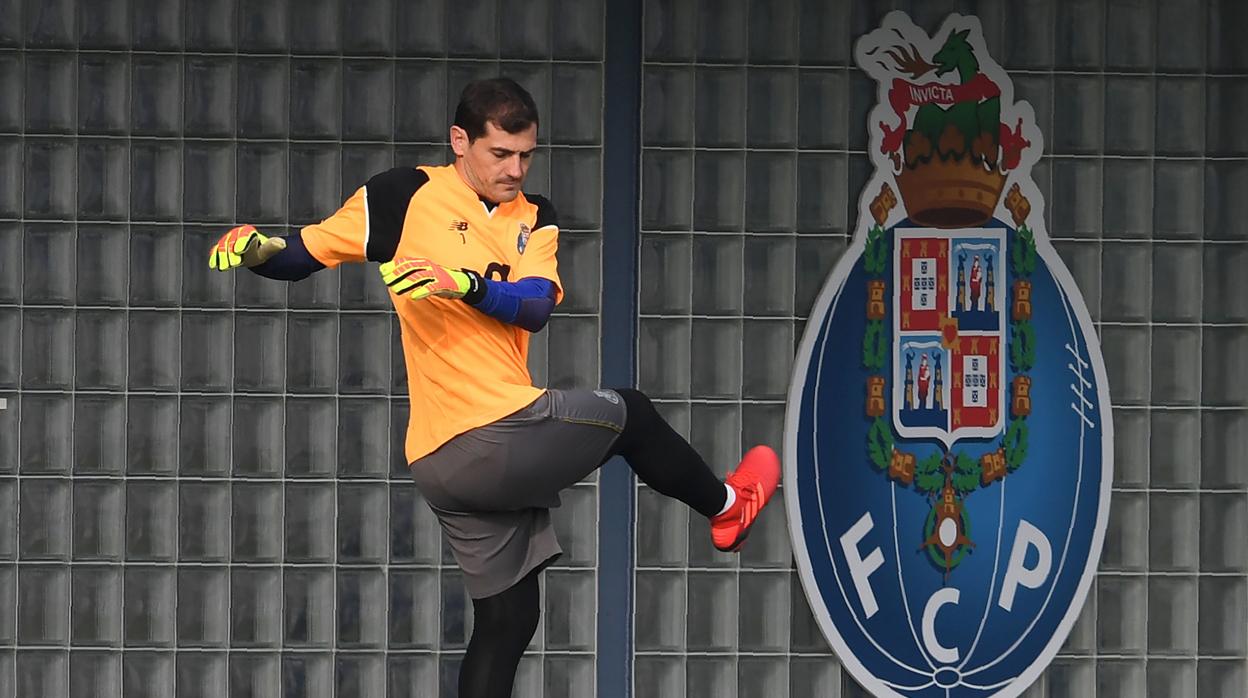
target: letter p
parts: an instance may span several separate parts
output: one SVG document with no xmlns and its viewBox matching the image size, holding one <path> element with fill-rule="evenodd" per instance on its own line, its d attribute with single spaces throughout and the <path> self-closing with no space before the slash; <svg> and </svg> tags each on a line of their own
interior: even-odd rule
<svg viewBox="0 0 1248 698">
<path fill-rule="evenodd" d="M 1047 577 L 1051 568 L 1052 554 L 1049 541 L 1039 529 L 1025 520 L 1020 520 L 1002 588 L 999 606 L 1007 611 L 1011 611 L 1017 586 L 1021 585 L 1030 589 L 1035 589 L 1041 586 Z M 1024 566 L 1029 546 L 1035 548 L 1038 554 L 1038 560 L 1035 567 L 1029 568 Z"/>
</svg>

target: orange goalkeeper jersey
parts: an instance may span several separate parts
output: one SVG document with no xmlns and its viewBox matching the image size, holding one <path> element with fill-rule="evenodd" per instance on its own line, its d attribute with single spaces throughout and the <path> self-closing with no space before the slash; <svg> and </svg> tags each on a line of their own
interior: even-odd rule
<svg viewBox="0 0 1248 698">
<path fill-rule="evenodd" d="M 449 268 L 469 268 L 495 281 L 515 281 L 528 277 L 548 278 L 556 286 L 556 303 L 563 299 L 556 261 L 558 227 L 552 205 L 543 197 L 524 194 L 491 210 L 451 167 L 395 168 L 370 179 L 331 217 L 300 232 L 308 252 L 329 268 L 345 262 L 388 261 L 396 256 L 424 257 Z M 430 453 L 456 435 L 507 416 L 537 399 L 544 391 L 533 386 L 527 365 L 529 332 L 486 315 L 461 300 L 432 297 L 422 300 L 391 296 L 400 324 L 410 395 L 410 414 L 404 450 L 409 463 Z"/>
</svg>

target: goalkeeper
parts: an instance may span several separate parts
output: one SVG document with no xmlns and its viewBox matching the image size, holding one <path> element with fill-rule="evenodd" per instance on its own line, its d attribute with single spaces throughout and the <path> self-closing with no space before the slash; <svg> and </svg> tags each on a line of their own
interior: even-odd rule
<svg viewBox="0 0 1248 698">
<path fill-rule="evenodd" d="M 613 455 L 621 454 L 643 482 L 708 517 L 714 546 L 723 551 L 737 551 L 777 486 L 780 474 L 777 454 L 763 445 L 750 450 L 726 482 L 719 480 L 690 445 L 663 420 L 647 397 L 636 390 L 558 390 L 534 388 L 526 365 L 530 334 L 540 331 L 563 296 L 556 261 L 558 225 L 554 208 L 545 198 L 520 191 L 537 145 L 538 114 L 530 94 L 510 79 L 474 81 L 463 90 L 449 134 L 456 161 L 442 167 L 396 168 L 372 177 L 332 216 L 289 237 L 267 237 L 251 226 L 241 226 L 224 235 L 211 252 L 210 266 L 223 271 L 243 267 L 269 278 L 294 281 L 345 262 L 378 261 L 398 316 L 410 393 L 410 416 L 404 449 L 416 485 L 441 523 L 473 600 L 475 623 L 459 677 L 460 698 L 510 697 L 516 668 L 536 629 L 540 611 L 538 575 L 561 554 L 549 514 L 561 491 L 586 477 Z"/>
</svg>

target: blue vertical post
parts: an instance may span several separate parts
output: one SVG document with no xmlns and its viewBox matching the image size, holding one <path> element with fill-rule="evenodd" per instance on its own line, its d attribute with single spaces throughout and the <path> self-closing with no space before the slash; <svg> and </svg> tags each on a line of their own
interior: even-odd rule
<svg viewBox="0 0 1248 698">
<path fill-rule="evenodd" d="M 641 0 L 606 0 L 604 88 L 603 222 L 601 320 L 601 383 L 608 387 L 629 387 L 635 385 L 639 230 L 642 9 Z M 601 470 L 599 484 L 599 530 L 597 670 L 597 694 L 599 698 L 632 698 L 634 542 L 634 476 L 626 464 L 617 456 Z"/>
</svg>

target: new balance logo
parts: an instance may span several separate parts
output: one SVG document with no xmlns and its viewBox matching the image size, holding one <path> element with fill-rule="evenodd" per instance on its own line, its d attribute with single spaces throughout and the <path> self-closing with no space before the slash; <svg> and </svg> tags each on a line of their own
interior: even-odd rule
<svg viewBox="0 0 1248 698">
<path fill-rule="evenodd" d="M 465 232 L 469 230 L 469 225 L 467 221 L 458 219 L 453 219 L 448 227 L 448 230 L 458 233 L 461 238 L 461 244 L 466 244 Z"/>
</svg>

